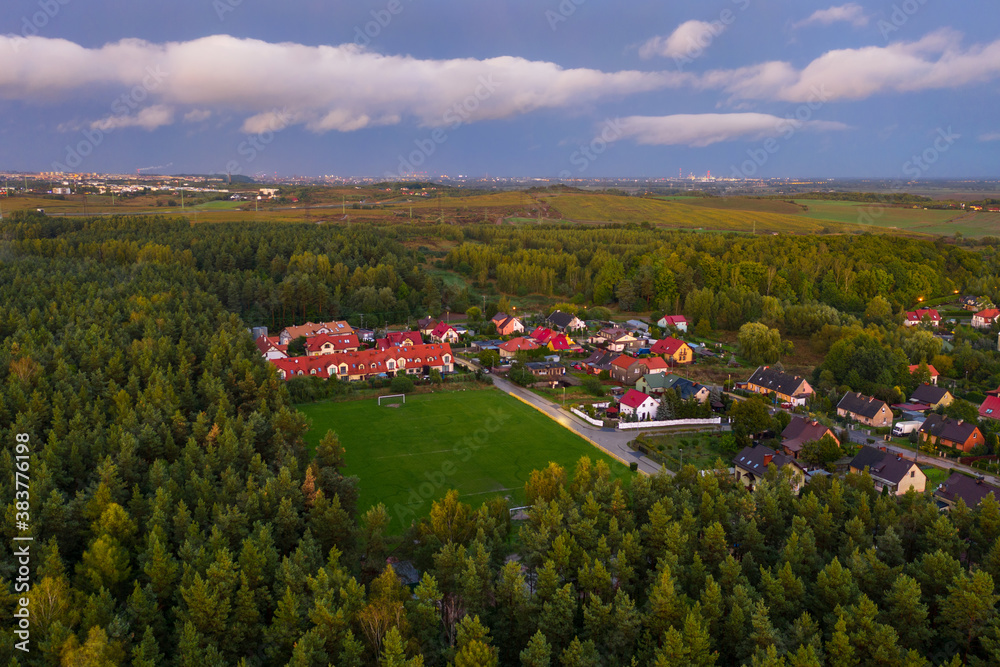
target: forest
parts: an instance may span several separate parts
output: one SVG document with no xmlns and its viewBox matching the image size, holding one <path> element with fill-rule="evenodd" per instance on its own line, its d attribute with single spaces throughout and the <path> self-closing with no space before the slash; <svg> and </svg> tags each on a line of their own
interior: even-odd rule
<svg viewBox="0 0 1000 667">
<path fill-rule="evenodd" d="M 780 298 L 782 328 L 829 307 L 840 317 L 864 317 L 865 300 L 881 294 L 893 313 L 916 291 L 993 288 L 993 255 L 946 245 L 876 236 L 818 238 L 722 236 L 617 228 L 525 231 L 500 227 L 336 228 L 313 225 L 195 225 L 165 218 L 52 219 L 25 214 L 3 224 L 0 251 L 0 460 L 0 492 L 6 501 L 0 562 L 6 592 L 0 603 L 9 622 L 18 603 L 16 558 L 15 445 L 27 436 L 30 453 L 31 653 L 15 650 L 14 623 L 3 623 L 0 661 L 12 665 L 268 665 L 319 666 L 514 665 L 984 665 L 1000 663 L 1000 629 L 995 582 L 1000 576 L 1000 509 L 993 501 L 943 514 L 924 496 L 880 496 L 868 475 L 813 482 L 796 498 L 777 470 L 752 495 L 723 473 L 640 476 L 612 481 L 607 468 L 583 458 L 572 472 L 555 466 L 533 472 L 525 487 L 533 508 L 525 521 L 512 521 L 503 497 L 468 505 L 451 492 L 402 535 L 389 534 L 385 507 L 357 512 L 357 487 L 334 432 L 309 453 L 303 437 L 309 426 L 253 344 L 248 325 L 364 313 L 400 322 L 462 296 L 428 272 L 428 261 L 468 272 L 470 284 L 499 279 L 502 264 L 515 280 L 549 280 L 560 296 L 584 295 L 585 303 L 620 304 L 622 282 L 632 281 L 635 298 L 699 303 L 714 327 Z M 437 258 L 420 249 L 430 235 L 454 246 Z M 831 382 L 838 382 L 845 369 L 830 363 Z M 846 355 L 876 347 L 858 340 Z"/>
</svg>

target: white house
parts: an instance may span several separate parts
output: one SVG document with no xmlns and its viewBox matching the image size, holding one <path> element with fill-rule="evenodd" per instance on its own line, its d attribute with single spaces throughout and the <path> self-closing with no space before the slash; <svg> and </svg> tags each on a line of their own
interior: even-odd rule
<svg viewBox="0 0 1000 667">
<path fill-rule="evenodd" d="M 657 324 L 661 329 L 665 329 L 669 327 L 673 327 L 680 331 L 687 332 L 688 328 L 688 323 L 686 319 L 683 315 L 666 315 L 659 320 L 658 320 Z"/>
<path fill-rule="evenodd" d="M 646 421 L 654 419 L 659 406 L 659 401 L 648 395 L 631 388 L 620 400 L 619 408 L 622 415 L 636 415 L 639 421 Z"/>
</svg>

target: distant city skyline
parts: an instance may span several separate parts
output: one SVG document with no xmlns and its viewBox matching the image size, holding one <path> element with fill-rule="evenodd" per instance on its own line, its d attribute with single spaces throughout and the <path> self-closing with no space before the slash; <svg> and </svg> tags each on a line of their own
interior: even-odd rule
<svg viewBox="0 0 1000 667">
<path fill-rule="evenodd" d="M 491 5 L 445 0 L 427 6 L 408 0 L 381 0 L 334 7 L 302 0 L 259 4 L 243 0 L 180 0 L 167 4 L 10 0 L 0 15 L 0 169 L 32 171 L 193 173 L 368 176 L 378 178 L 485 176 L 569 178 L 657 178 L 708 174 L 721 178 L 873 178 L 900 179 L 992 178 L 1000 175 L 1000 119 L 995 112 L 1000 94 L 1000 9 L 984 1 L 951 5 L 918 0 L 907 2 L 794 3 L 787 0 L 724 0 L 666 3 L 643 0 L 616 7 L 590 0 L 519 0 Z"/>
</svg>

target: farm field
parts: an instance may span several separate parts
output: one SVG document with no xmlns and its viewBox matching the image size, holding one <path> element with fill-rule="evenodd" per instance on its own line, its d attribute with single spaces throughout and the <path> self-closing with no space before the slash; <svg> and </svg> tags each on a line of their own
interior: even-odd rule
<svg viewBox="0 0 1000 667">
<path fill-rule="evenodd" d="M 346 474 L 360 477 L 358 510 L 362 512 L 382 501 L 392 517 L 390 531 L 399 532 L 414 519 L 428 514 L 432 501 L 443 497 L 449 489 L 457 488 L 463 501 L 476 506 L 494 494 L 509 496 L 514 505 L 524 504 L 524 485 L 532 470 L 545 468 L 551 460 L 565 467 L 570 475 L 581 456 L 607 461 L 615 477 L 628 477 L 628 469 L 544 415 L 500 391 L 491 389 L 407 396 L 405 405 L 395 408 L 377 405 L 374 399 L 349 402 L 329 402 L 299 405 L 299 409 L 313 421 L 306 438 L 313 448 L 329 429 L 337 433 L 346 451 Z"/>
<path fill-rule="evenodd" d="M 720 210 L 735 210 L 753 212 L 762 212 L 792 215 L 800 215 L 803 211 L 802 205 L 796 204 L 781 200 L 743 197 L 703 197 L 681 196 L 657 197 L 669 201 L 674 201 L 687 205 Z"/>
<path fill-rule="evenodd" d="M 591 221 L 633 223 L 647 222 L 661 226 L 686 229 L 703 229 L 725 231 L 746 231 L 796 233 L 819 233 L 825 228 L 831 231 L 851 231 L 847 226 L 810 219 L 800 215 L 789 215 L 764 211 L 726 210 L 713 209 L 702 205 L 694 205 L 686 201 L 669 201 L 661 199 L 629 197 L 595 194 L 547 194 L 541 198 L 565 218 L 577 221 Z"/>
<path fill-rule="evenodd" d="M 853 226 L 864 226 L 891 227 L 906 231 L 913 231 L 925 233 L 941 233 L 928 231 L 959 216 L 958 211 L 930 210 L 882 206 L 872 203 L 818 200 L 795 200 L 797 204 L 807 206 L 808 210 L 802 213 L 803 217 L 841 223 Z"/>
</svg>

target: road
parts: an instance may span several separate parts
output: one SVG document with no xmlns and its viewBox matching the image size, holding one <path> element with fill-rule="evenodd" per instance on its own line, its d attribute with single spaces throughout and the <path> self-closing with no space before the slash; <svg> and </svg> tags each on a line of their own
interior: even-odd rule
<svg viewBox="0 0 1000 667">
<path fill-rule="evenodd" d="M 620 432 L 613 429 L 599 428 L 583 422 L 568 412 L 562 410 L 559 404 L 553 403 L 496 375 L 491 375 L 494 385 L 499 389 L 522 400 L 542 412 L 561 425 L 596 444 L 602 449 L 615 457 L 628 463 L 636 461 L 641 471 L 651 475 L 660 472 L 660 466 L 650 459 L 631 449 L 628 443 L 637 437 L 637 433 Z M 674 476 L 673 471 L 667 470 L 667 474 Z"/>
</svg>

